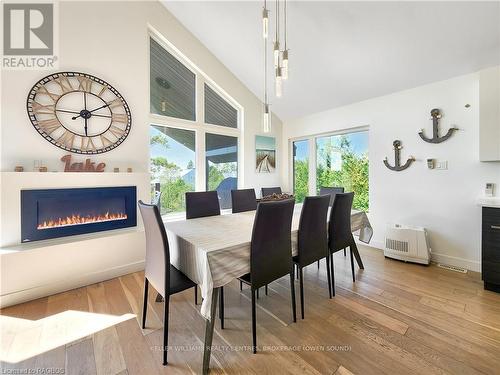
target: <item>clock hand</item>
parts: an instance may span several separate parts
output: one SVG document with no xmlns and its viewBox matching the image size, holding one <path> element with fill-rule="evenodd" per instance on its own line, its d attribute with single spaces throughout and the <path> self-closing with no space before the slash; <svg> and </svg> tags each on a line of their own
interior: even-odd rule
<svg viewBox="0 0 500 375">
<path fill-rule="evenodd" d="M 92 113 L 96 111 L 104 108 L 109 106 L 111 104 L 109 103 L 108 103 L 104 105 L 95 109 L 94 109 L 86 112 L 88 113 Z M 81 113 L 77 116 L 72 117 L 73 120 L 78 119 L 76 118 L 81 117 Z"/>
<path fill-rule="evenodd" d="M 88 136 L 87 127 L 87 118 L 84 119 L 84 125 L 85 123 L 84 128 L 85 132 L 85 136 Z"/>
<path fill-rule="evenodd" d="M 74 114 L 80 114 L 80 112 L 67 110 L 57 109 L 56 108 L 56 112 L 60 112 Z M 110 118 L 112 117 L 108 115 L 94 114 L 92 115 L 98 117 Z"/>
</svg>

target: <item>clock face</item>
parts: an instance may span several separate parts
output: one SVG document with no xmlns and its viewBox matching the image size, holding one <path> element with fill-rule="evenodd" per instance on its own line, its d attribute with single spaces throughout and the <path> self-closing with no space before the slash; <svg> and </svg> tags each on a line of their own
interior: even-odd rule
<svg viewBox="0 0 500 375">
<path fill-rule="evenodd" d="M 106 152 L 113 149 L 123 142 L 129 133 L 131 125 L 131 115 L 130 110 L 126 102 L 119 92 L 105 81 L 91 75 L 77 72 L 61 72 L 52 74 L 42 79 L 35 84 L 28 95 L 27 104 L 27 109 L 30 120 L 37 131 L 47 140 L 58 147 L 71 152 L 83 154 L 97 154 Z"/>
</svg>

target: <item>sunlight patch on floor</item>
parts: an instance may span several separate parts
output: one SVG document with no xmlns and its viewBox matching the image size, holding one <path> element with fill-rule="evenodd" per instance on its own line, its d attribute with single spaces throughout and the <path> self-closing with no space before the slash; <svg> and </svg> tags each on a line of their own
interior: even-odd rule
<svg viewBox="0 0 500 375">
<path fill-rule="evenodd" d="M 16 363 L 38 355 L 92 334 L 125 321 L 137 317 L 133 314 L 125 314 L 120 316 L 86 312 L 81 311 L 68 310 L 39 320 L 30 320 L 7 316 L 0 316 L 0 361 L 12 363 Z"/>
</svg>

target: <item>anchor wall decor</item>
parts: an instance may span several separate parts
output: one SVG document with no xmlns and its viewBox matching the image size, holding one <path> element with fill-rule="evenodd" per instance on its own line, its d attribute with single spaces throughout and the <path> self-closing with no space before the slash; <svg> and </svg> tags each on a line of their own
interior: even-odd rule
<svg viewBox="0 0 500 375">
<path fill-rule="evenodd" d="M 456 127 L 450 128 L 445 136 L 439 137 L 439 120 L 442 116 L 439 109 L 431 109 L 431 118 L 433 122 L 433 138 L 427 138 L 424 134 L 423 128 L 419 133 L 420 137 L 425 141 L 429 143 L 440 143 L 445 141 L 451 137 L 454 131 L 458 130 Z"/>
<path fill-rule="evenodd" d="M 394 148 L 395 160 L 395 166 L 391 166 L 388 161 L 388 158 L 386 157 L 383 162 L 388 169 L 395 171 L 401 171 L 407 169 L 415 160 L 416 159 L 412 156 L 411 155 L 404 165 L 401 165 L 400 158 L 400 153 L 402 148 L 402 144 L 400 140 L 395 140 L 393 143 Z"/>
</svg>

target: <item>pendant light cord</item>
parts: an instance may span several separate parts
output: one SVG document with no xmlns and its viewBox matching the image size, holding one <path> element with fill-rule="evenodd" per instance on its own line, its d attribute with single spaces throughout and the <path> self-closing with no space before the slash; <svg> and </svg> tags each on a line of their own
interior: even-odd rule
<svg viewBox="0 0 500 375">
<path fill-rule="evenodd" d="M 284 0 L 284 50 L 287 50 L 287 0 Z"/>
</svg>

